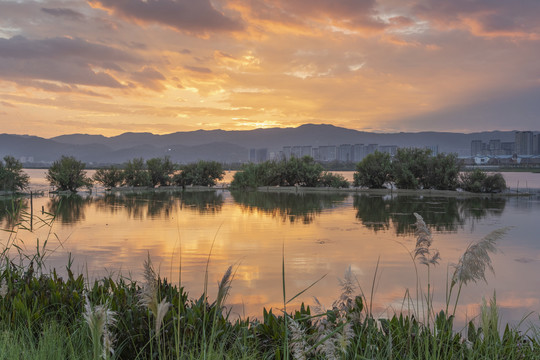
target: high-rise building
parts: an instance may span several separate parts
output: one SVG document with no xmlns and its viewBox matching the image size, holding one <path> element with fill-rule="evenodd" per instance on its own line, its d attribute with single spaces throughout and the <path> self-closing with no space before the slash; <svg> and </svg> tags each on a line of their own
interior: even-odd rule
<svg viewBox="0 0 540 360">
<path fill-rule="evenodd" d="M 504 155 L 513 155 L 515 152 L 515 142 L 501 142 L 501 154 Z"/>
<path fill-rule="evenodd" d="M 302 157 L 307 156 L 312 156 L 312 146 L 302 146 L 301 151 L 301 155 Z"/>
<path fill-rule="evenodd" d="M 365 155 L 365 149 L 364 144 L 356 144 L 354 145 L 353 146 L 353 161 L 356 162 L 361 162 Z"/>
<path fill-rule="evenodd" d="M 264 162 L 268 160 L 268 149 L 266 148 L 262 148 L 258 149 L 250 149 L 249 152 L 249 161 L 253 163 L 260 163 Z"/>
<path fill-rule="evenodd" d="M 398 147 L 395 145 L 382 145 L 378 147 L 378 151 L 382 152 L 383 153 L 387 153 L 391 156 L 395 156 L 397 152 Z"/>
<path fill-rule="evenodd" d="M 378 150 L 378 144 L 368 144 L 366 148 L 365 155 L 368 155 L 373 153 Z"/>
<path fill-rule="evenodd" d="M 337 159 L 342 162 L 351 162 L 353 153 L 352 152 L 352 146 L 349 144 L 341 144 L 338 148 L 338 152 Z"/>
<path fill-rule="evenodd" d="M 319 146 L 319 160 L 322 161 L 334 161 L 337 159 L 336 156 L 337 155 L 336 146 Z"/>
<path fill-rule="evenodd" d="M 289 146 L 284 146 L 283 149 L 283 156 L 285 160 L 286 160 L 290 159 L 291 155 L 291 147 Z"/>
<path fill-rule="evenodd" d="M 471 143 L 471 156 L 483 155 L 485 150 L 485 144 L 481 141 L 483 140 L 472 140 Z"/>
<path fill-rule="evenodd" d="M 533 154 L 536 155 L 540 155 L 540 132 L 539 134 L 535 134 L 533 137 Z"/>
<path fill-rule="evenodd" d="M 515 135 L 515 150 L 518 155 L 533 155 L 533 131 L 517 131 Z"/>
</svg>

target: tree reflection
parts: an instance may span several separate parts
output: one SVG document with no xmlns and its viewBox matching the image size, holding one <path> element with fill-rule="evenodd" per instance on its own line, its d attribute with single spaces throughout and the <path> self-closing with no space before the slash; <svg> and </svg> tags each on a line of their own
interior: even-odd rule
<svg viewBox="0 0 540 360">
<path fill-rule="evenodd" d="M 200 191 L 194 192 L 180 191 L 170 192 L 150 191 L 152 192 L 128 193 L 110 193 L 96 200 L 96 205 L 99 210 L 117 214 L 119 211 L 126 212 L 130 218 L 138 219 L 151 218 L 169 218 L 173 213 L 176 206 L 185 207 L 189 209 L 193 209 L 201 213 L 212 213 L 220 211 L 223 204 L 223 195 L 214 191 Z"/>
<path fill-rule="evenodd" d="M 71 194 L 67 196 L 61 195 L 51 198 L 47 206 L 48 212 L 52 214 L 64 224 L 71 224 L 85 219 L 85 207 L 91 204 L 93 200 L 91 196 L 86 196 L 84 197 L 77 194 Z"/>
<path fill-rule="evenodd" d="M 364 226 L 374 231 L 387 230 L 392 226 L 398 235 L 414 233 L 415 229 L 413 225 L 415 221 L 413 213 L 419 213 L 429 227 L 438 231 L 445 231 L 454 232 L 464 225 L 467 219 L 479 220 L 489 215 L 501 216 L 506 203 L 506 198 L 471 197 L 467 198 L 445 197 L 428 197 L 424 198 L 412 196 L 383 196 L 355 195 L 353 199 L 353 205 L 356 211 L 356 218 L 360 220 Z"/>
<path fill-rule="evenodd" d="M 190 208 L 204 214 L 205 213 L 216 213 L 221 211 L 224 201 L 223 196 L 221 192 L 211 191 L 185 191 L 180 194 L 181 202 L 182 206 L 184 207 Z"/>
<path fill-rule="evenodd" d="M 281 217 L 283 221 L 289 220 L 292 223 L 299 221 L 308 224 L 312 222 L 316 215 L 320 213 L 323 209 L 335 207 L 337 203 L 343 202 L 348 195 L 344 194 L 327 194 L 305 193 L 295 194 L 297 193 L 286 193 L 242 192 L 231 192 L 234 201 L 240 205 L 243 210 L 251 212 L 260 211 L 275 217 Z"/>
<path fill-rule="evenodd" d="M 27 213 L 28 209 L 28 200 L 21 198 L 0 198 L 0 229 L 12 230 L 21 220 L 21 215 Z"/>
</svg>

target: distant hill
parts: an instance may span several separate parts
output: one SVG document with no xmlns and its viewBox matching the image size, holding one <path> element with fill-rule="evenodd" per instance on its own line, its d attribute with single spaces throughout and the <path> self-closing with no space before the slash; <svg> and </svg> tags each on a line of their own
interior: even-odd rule
<svg viewBox="0 0 540 360">
<path fill-rule="evenodd" d="M 461 133 L 435 132 L 403 133 L 371 133 L 322 124 L 322 125 L 307 124 L 296 128 L 273 128 L 244 131 L 202 130 L 187 132 L 178 132 L 162 135 L 129 132 L 113 137 L 107 137 L 100 135 L 72 134 L 46 139 L 34 136 L 0 134 L 0 156 L 10 155 L 37 163 L 50 163 L 65 154 L 74 156 L 88 163 L 98 164 L 121 163 L 136 157 L 150 158 L 168 155 L 175 162 L 183 163 L 201 160 L 214 160 L 222 162 L 238 162 L 247 161 L 249 148 L 267 148 L 271 151 L 280 151 L 284 146 L 307 145 L 317 146 L 326 145 L 355 144 L 361 143 L 365 144 L 396 145 L 400 147 L 421 146 L 439 146 L 439 152 L 451 152 L 469 156 L 471 141 L 478 139 L 486 142 L 492 139 L 499 139 L 504 142 L 514 141 L 514 131 L 496 131 L 465 134 Z"/>
</svg>

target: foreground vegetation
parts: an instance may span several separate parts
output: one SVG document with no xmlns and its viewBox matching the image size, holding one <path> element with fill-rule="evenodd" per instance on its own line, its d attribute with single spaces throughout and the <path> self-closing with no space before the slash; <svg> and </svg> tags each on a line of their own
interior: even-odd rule
<svg viewBox="0 0 540 360">
<path fill-rule="evenodd" d="M 454 331 L 454 319 L 462 287 L 485 279 L 485 271 L 491 268 L 490 254 L 495 250 L 496 242 L 507 230 L 501 229 L 470 245 L 454 267 L 446 292 L 446 305 L 444 309 L 434 309 L 432 302 L 434 294 L 429 277 L 430 269 L 438 265 L 440 255 L 433 247 L 434 238 L 420 215 L 416 214 L 416 247 L 409 252 L 417 273 L 427 274 L 427 283 L 406 292 L 405 298 L 408 306 L 389 318 L 376 318 L 371 310 L 371 305 L 349 268 L 341 281 L 342 293 L 327 310 L 316 299 L 314 308 L 302 305 L 300 309 L 291 312 L 286 308 L 300 293 L 287 298 L 285 294 L 285 267 L 282 263 L 283 287 L 283 309 L 264 310 L 261 319 L 231 319 L 226 304 L 234 273 L 232 266 L 227 271 L 219 284 L 216 299 L 207 297 L 208 283 L 201 297 L 191 299 L 183 288 L 158 277 L 149 258 L 141 269 L 144 279 L 141 283 L 121 277 L 107 277 L 93 281 L 73 273 L 69 260 L 66 266 L 66 277 L 60 277 L 54 269 L 47 270 L 47 241 L 38 244 L 32 256 L 22 252 L 17 239 L 19 231 L 28 231 L 29 214 L 14 207 L 12 227 L 0 238 L 4 247 L 0 255 L 0 359 L 102 359 L 384 359 L 531 359 L 540 357 L 540 335 L 532 330 L 525 334 L 508 326 L 501 328 L 498 318 L 496 298 L 484 302 L 479 318 L 469 323 L 466 332 Z M 55 215 L 47 215 L 38 223 L 51 228 Z"/>
</svg>

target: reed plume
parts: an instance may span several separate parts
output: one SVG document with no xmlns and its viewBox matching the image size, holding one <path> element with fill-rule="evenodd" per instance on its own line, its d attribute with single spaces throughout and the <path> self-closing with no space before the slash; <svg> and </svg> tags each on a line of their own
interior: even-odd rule
<svg viewBox="0 0 540 360">
<path fill-rule="evenodd" d="M 153 315 L 155 320 L 155 331 L 157 335 L 160 331 L 163 320 L 171 305 L 164 297 L 160 303 L 158 299 L 158 280 L 150 259 L 149 254 L 143 265 L 145 281 L 139 294 L 139 304 L 149 309 Z"/>
<path fill-rule="evenodd" d="M 104 359 L 108 358 L 110 354 L 114 354 L 113 344 L 115 339 L 109 328 L 116 324 L 116 313 L 108 308 L 108 304 L 100 305 L 93 307 L 86 295 L 85 310 L 83 316 L 89 326 L 94 350 L 94 359 L 96 359 L 100 356 Z"/>
<path fill-rule="evenodd" d="M 233 276 L 232 275 L 232 266 L 229 266 L 222 278 L 222 279 L 218 286 L 218 292 L 216 302 L 216 304 L 218 308 L 222 308 L 224 302 L 230 290 Z"/>
<path fill-rule="evenodd" d="M 455 269 L 452 280 L 452 284 L 461 283 L 465 285 L 471 281 L 476 283 L 479 280 L 484 280 L 486 283 L 485 272 L 487 267 L 492 272 L 494 272 L 490 256 L 490 253 L 495 253 L 497 250 L 495 246 L 497 240 L 503 237 L 509 229 L 509 227 L 505 227 L 491 232 L 478 242 L 470 244 L 459 260 L 458 264 L 454 265 Z"/>
<path fill-rule="evenodd" d="M 8 292 L 8 287 L 6 281 L 5 283 L 5 279 L 1 279 L 3 280 L 0 280 L 0 298 L 4 298 L 7 294 Z"/>
<path fill-rule="evenodd" d="M 288 323 L 289 331 L 291 339 L 290 344 L 290 349 L 294 359 L 297 360 L 306 360 L 308 355 L 307 352 L 307 343 L 306 338 L 307 336 L 305 331 L 298 322 L 291 318 Z"/>
<path fill-rule="evenodd" d="M 439 251 L 435 249 L 431 249 L 431 247 L 433 240 L 431 232 L 424 221 L 421 215 L 414 213 L 416 220 L 415 224 L 416 228 L 415 235 L 417 236 L 417 240 L 413 256 L 415 259 L 418 258 L 420 263 L 426 265 L 426 266 L 439 264 L 438 263 L 440 259 L 440 255 Z"/>
</svg>

